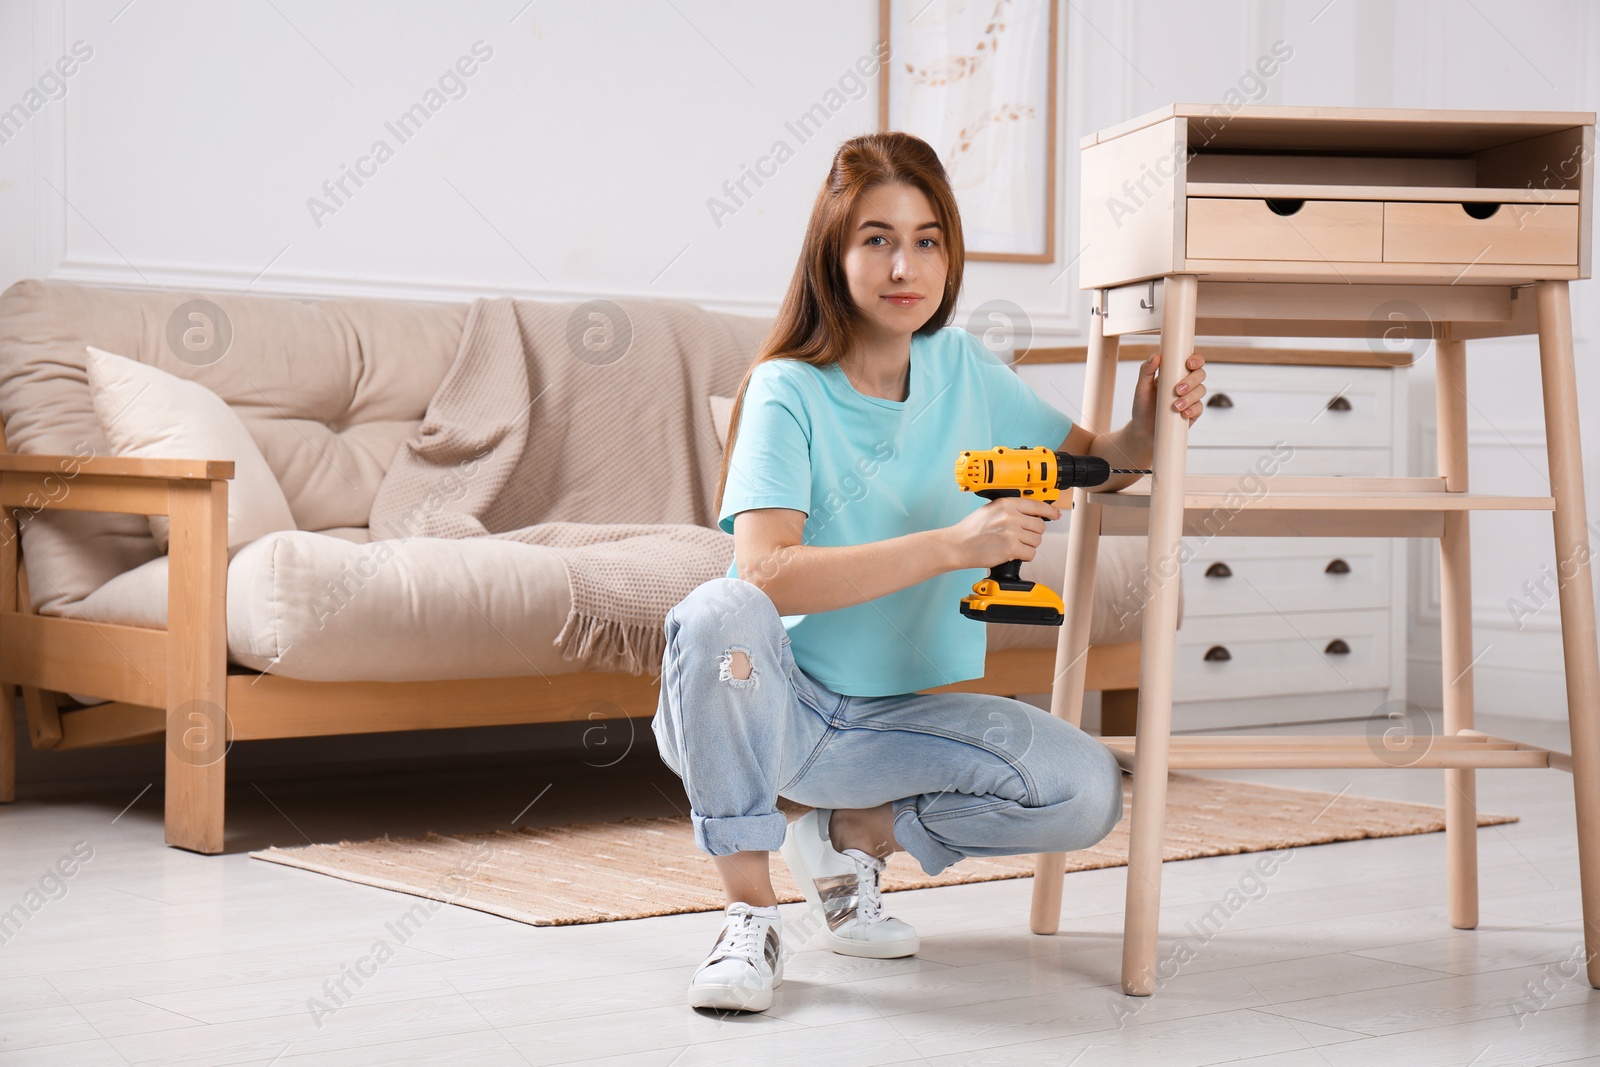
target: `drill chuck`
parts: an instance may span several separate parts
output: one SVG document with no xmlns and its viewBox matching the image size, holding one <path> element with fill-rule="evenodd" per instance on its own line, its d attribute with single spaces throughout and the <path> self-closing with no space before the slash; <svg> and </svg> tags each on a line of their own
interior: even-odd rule
<svg viewBox="0 0 1600 1067">
<path fill-rule="evenodd" d="M 1102 457 L 1090 455 L 1074 455 L 1064 452 L 1056 451 L 1055 456 L 1058 467 L 1056 485 L 1058 489 L 1099 486 L 1110 478 L 1111 469 L 1108 461 Z"/>
</svg>

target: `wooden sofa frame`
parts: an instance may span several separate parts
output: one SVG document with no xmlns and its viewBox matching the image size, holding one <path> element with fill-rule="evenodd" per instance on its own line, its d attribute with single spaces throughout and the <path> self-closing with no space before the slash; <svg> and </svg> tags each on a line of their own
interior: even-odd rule
<svg viewBox="0 0 1600 1067">
<path fill-rule="evenodd" d="M 171 846 L 211 855 L 223 851 L 226 752 L 233 741 L 577 720 L 589 717 L 597 700 L 615 706 L 618 716 L 649 718 L 657 707 L 659 683 L 631 674 L 585 671 L 548 676 L 407 682 L 313 682 L 230 668 L 226 644 L 227 494 L 233 463 L 205 460 L 8 454 L 0 423 L 0 727 L 0 803 L 15 799 L 15 696 L 21 690 L 32 747 L 57 750 L 165 741 L 165 841 Z M 46 509 L 170 516 L 168 626 L 163 630 L 33 614 L 21 556 L 17 515 Z M 1052 648 L 990 651 L 984 677 L 929 690 L 1017 695 L 1052 691 L 1057 652 Z M 1129 724 L 1137 704 L 1140 643 L 1136 640 L 1088 650 L 1086 689 L 1101 690 L 1107 715 Z M 108 703 L 82 706 L 67 693 L 104 698 Z"/>
</svg>

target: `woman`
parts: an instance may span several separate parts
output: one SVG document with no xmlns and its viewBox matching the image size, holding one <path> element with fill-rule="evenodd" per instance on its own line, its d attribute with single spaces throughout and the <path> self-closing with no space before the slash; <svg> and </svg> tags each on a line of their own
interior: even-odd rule
<svg viewBox="0 0 1600 1067">
<path fill-rule="evenodd" d="M 1152 449 L 1159 356 L 1142 365 L 1129 425 L 1099 436 L 1076 426 L 951 320 L 962 281 L 964 250 L 957 206 L 935 151 L 917 137 L 889 131 L 843 143 L 814 205 L 797 268 L 774 327 L 738 392 L 717 500 L 720 527 L 736 539 L 729 576 L 705 582 L 667 613 L 660 705 L 653 725 L 663 759 L 685 781 L 697 845 L 713 856 L 728 895 L 724 926 L 690 982 L 689 1001 L 697 1007 L 764 1011 L 782 973 L 781 927 L 767 861 L 779 845 L 821 937 L 835 952 L 881 959 L 909 955 L 919 947 L 914 929 L 884 914 L 878 877 L 890 852 L 905 849 L 930 876 L 962 858 L 1083 849 L 1104 837 L 1122 816 L 1121 773 L 1108 748 L 1070 724 L 1021 701 L 999 696 L 918 691 L 984 674 L 986 628 L 959 614 L 959 602 L 986 568 L 1011 559 L 1031 560 L 1057 507 L 1021 497 L 982 501 L 955 483 L 953 463 L 963 449 L 1035 445 L 1111 458 L 1115 467 L 1148 467 Z M 1205 371 L 1193 355 L 1170 401 L 1191 421 L 1200 414 Z M 775 803 L 780 795 L 816 809 L 788 825 Z M 1121 489 L 1137 476 L 1119 475 L 1106 486 Z"/>
</svg>

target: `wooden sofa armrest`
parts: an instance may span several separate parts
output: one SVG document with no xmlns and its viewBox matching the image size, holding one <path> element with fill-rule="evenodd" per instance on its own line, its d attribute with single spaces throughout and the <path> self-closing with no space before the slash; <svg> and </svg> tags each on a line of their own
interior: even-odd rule
<svg viewBox="0 0 1600 1067">
<path fill-rule="evenodd" d="M 36 619 L 28 611 L 18 543 L 19 519 L 47 510 L 170 516 L 167 626 L 157 653 L 164 660 L 165 724 L 168 740 L 165 805 L 168 843 L 212 854 L 222 849 L 223 758 L 228 738 L 226 711 L 226 577 L 228 541 L 228 481 L 235 475 L 232 461 L 153 458 L 0 454 L 0 625 L 78 632 L 58 643 L 68 651 L 59 654 L 87 681 L 107 639 L 92 624 L 70 619 Z M 47 746 L 62 737 L 59 707 L 41 684 L 22 684 L 33 737 Z M 15 764 L 9 717 L 0 728 L 0 799 L 10 793 Z M 63 691 L 99 693 L 91 683 Z M 11 694 L 8 684 L 0 687 L 0 700 Z"/>
<path fill-rule="evenodd" d="M 183 458 L 45 454 L 16 454 L 0 452 L 0 472 L 56 474 L 68 477 L 84 474 L 111 477 L 134 478 L 228 480 L 234 476 L 233 461 Z"/>
<path fill-rule="evenodd" d="M 51 507 L 59 510 L 158 515 L 172 514 L 168 490 L 183 486 L 224 485 L 235 476 L 233 461 L 204 459 L 58 455 L 24 455 L 0 453 L 0 509 L 23 509 L 34 514 Z"/>
</svg>

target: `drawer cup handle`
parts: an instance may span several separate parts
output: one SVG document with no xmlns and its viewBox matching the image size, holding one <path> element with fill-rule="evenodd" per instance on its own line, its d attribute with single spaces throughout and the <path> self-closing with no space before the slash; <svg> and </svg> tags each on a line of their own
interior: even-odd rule
<svg viewBox="0 0 1600 1067">
<path fill-rule="evenodd" d="M 1352 406 L 1348 399 L 1342 395 L 1331 398 L 1325 408 L 1331 411 L 1344 412 L 1352 410 Z"/>
<path fill-rule="evenodd" d="M 1334 558 L 1325 568 L 1325 574 L 1347 574 L 1351 572 L 1351 568 L 1347 562 L 1341 558 Z"/>
<path fill-rule="evenodd" d="M 1266 198 L 1264 202 L 1273 213 L 1280 216 L 1292 216 L 1301 210 L 1305 203 L 1305 199 L 1275 198 Z"/>
<path fill-rule="evenodd" d="M 1218 392 L 1205 401 L 1207 408 L 1230 408 L 1234 406 L 1232 400 L 1227 394 Z"/>
<path fill-rule="evenodd" d="M 1218 561 L 1209 566 L 1204 573 L 1205 578 L 1224 578 L 1231 577 L 1233 573 L 1225 562 Z"/>
<path fill-rule="evenodd" d="M 1208 662 L 1225 662 L 1231 660 L 1231 654 L 1224 646 L 1216 645 L 1208 649 L 1202 658 Z"/>
<path fill-rule="evenodd" d="M 1483 220 L 1490 218 L 1496 214 L 1501 206 L 1499 203 L 1487 202 L 1462 202 L 1461 207 L 1472 219 Z"/>
<path fill-rule="evenodd" d="M 1324 651 L 1324 655 L 1340 655 L 1349 654 L 1351 650 L 1348 644 L 1341 639 L 1333 639 L 1326 647 Z"/>
</svg>

